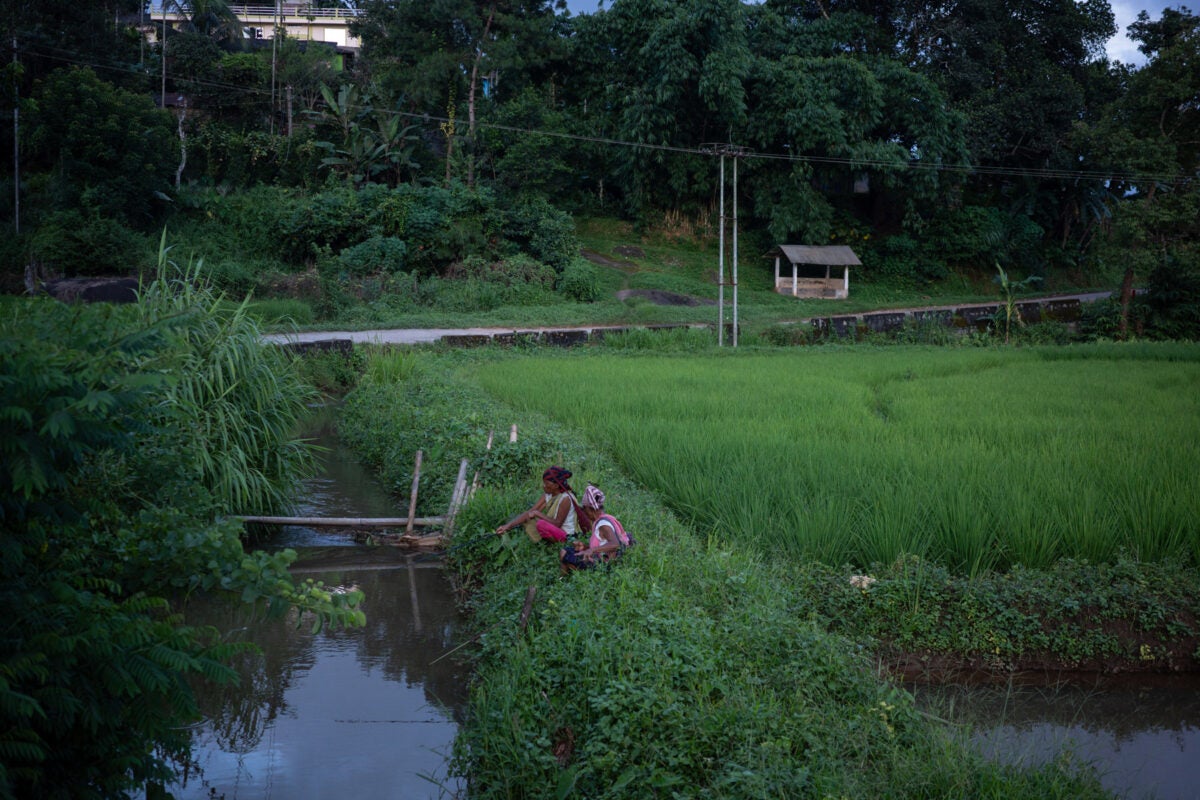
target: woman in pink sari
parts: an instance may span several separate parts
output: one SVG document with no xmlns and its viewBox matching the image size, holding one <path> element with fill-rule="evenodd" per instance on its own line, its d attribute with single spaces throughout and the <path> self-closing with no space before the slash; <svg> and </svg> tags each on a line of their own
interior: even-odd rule
<svg viewBox="0 0 1200 800">
<path fill-rule="evenodd" d="M 572 474 L 569 470 L 556 466 L 552 466 L 543 473 L 543 487 L 545 494 L 535 505 L 497 528 L 495 533 L 502 534 L 519 525 L 523 525 L 528 535 L 535 541 L 552 541 L 561 543 L 572 539 L 576 536 L 578 503 L 568 482 Z"/>
</svg>

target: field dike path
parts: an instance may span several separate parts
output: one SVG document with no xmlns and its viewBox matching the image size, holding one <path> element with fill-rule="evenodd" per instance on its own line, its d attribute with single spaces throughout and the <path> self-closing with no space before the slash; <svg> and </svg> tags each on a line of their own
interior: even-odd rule
<svg viewBox="0 0 1200 800">
<path fill-rule="evenodd" d="M 632 327 L 655 329 L 678 327 L 711 327 L 704 323 L 624 326 L 620 325 L 594 325 L 539 327 L 406 328 L 362 330 L 358 331 L 318 331 L 265 334 L 262 339 L 275 344 L 332 346 L 342 342 L 376 344 L 424 344 L 441 342 L 462 346 L 473 346 L 491 343 L 510 344 L 526 341 L 538 341 L 565 346 L 584 343 L 594 337 L 602 337 L 605 333 L 624 331 Z M 827 323 L 840 335 L 858 325 L 865 325 L 874 331 L 896 327 L 909 317 L 949 319 L 955 315 L 971 323 L 993 314 L 1003 304 L 995 302 L 888 309 L 797 319 L 795 323 Z M 1108 291 L 1023 298 L 1015 304 L 1024 316 L 1036 308 L 1039 316 L 1046 310 L 1078 308 L 1079 304 L 1107 298 L 1113 293 Z"/>
</svg>

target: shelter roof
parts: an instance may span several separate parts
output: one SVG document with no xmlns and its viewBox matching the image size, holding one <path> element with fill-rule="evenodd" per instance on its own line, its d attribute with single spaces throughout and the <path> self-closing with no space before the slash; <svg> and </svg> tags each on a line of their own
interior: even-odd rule
<svg viewBox="0 0 1200 800">
<path fill-rule="evenodd" d="M 840 245 L 824 246 L 791 245 L 782 244 L 777 246 L 767 253 L 768 257 L 781 255 L 793 264 L 825 265 L 838 266 L 861 266 L 860 261 L 849 246 Z"/>
</svg>

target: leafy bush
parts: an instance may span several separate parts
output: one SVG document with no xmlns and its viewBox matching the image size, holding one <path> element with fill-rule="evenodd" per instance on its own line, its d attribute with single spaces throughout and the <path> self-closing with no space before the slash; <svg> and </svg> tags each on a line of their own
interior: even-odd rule
<svg viewBox="0 0 1200 800">
<path fill-rule="evenodd" d="M 403 241 L 393 237 L 373 236 L 365 241 L 342 250 L 337 259 L 347 274 L 358 276 L 377 273 L 396 272 L 404 271 L 408 249 L 407 244 Z"/>
<path fill-rule="evenodd" d="M 553 269 L 528 256 L 519 254 L 505 258 L 491 261 L 478 256 L 469 256 L 460 263 L 449 270 L 447 278 L 474 277 L 486 282 L 509 287 L 526 285 L 548 290 L 553 288 L 556 275 Z"/>
<path fill-rule="evenodd" d="M 561 273 L 578 256 L 580 245 L 575 235 L 574 221 L 568 214 L 553 206 L 543 196 L 520 196 L 508 209 L 505 215 L 505 235 L 509 240 L 530 253 L 534 258 L 553 267 Z"/>
<path fill-rule="evenodd" d="M 1083 337 L 1089 339 L 1105 338 L 1110 339 L 1118 338 L 1120 332 L 1121 312 L 1119 299 L 1106 298 L 1090 303 L 1081 304 L 1081 317 L 1078 324 L 1079 333 Z"/>
<path fill-rule="evenodd" d="M 305 352 L 296 361 L 298 371 L 305 382 L 319 391 L 328 394 L 343 395 L 357 384 L 363 372 L 366 359 L 364 352 L 361 348 L 355 348 L 348 356 L 342 352 L 329 350 L 316 350 Z"/>
<path fill-rule="evenodd" d="M 287 232 L 296 215 L 301 213 L 307 202 L 294 190 L 276 186 L 260 185 L 234 192 L 208 187 L 191 186 L 180 192 L 178 206 L 186 213 L 172 222 L 171 228 L 177 239 L 187 241 L 196 249 L 202 249 L 206 259 L 218 255 L 245 260 L 268 257 L 278 258 L 289 252 L 290 241 Z"/>
<path fill-rule="evenodd" d="M 366 225 L 364 211 L 359 202 L 358 194 L 351 188 L 343 186 L 333 186 L 325 189 L 297 207 L 288 218 L 282 222 L 280 233 L 283 241 L 285 257 L 298 263 L 311 263 L 323 249 L 337 253 L 343 248 L 362 241 L 365 237 Z"/>
<path fill-rule="evenodd" d="M 601 292 L 598 281 L 598 273 L 595 265 L 583 258 L 576 257 L 568 261 L 558 282 L 558 291 L 570 299 L 580 302 L 593 302 L 601 298 Z"/>
<path fill-rule="evenodd" d="M 922 285 L 945 278 L 947 271 L 945 264 L 937 255 L 930 252 L 907 234 L 898 234 L 882 241 L 873 257 L 864 254 L 864 264 L 867 275 L 882 282 L 894 285 Z"/>
<path fill-rule="evenodd" d="M 207 260 L 205 266 L 205 277 L 223 292 L 240 299 L 256 292 L 263 284 L 264 277 L 272 273 L 274 264 L 267 264 L 258 259 L 244 259 L 226 256 L 222 257 L 218 256 Z"/>
<path fill-rule="evenodd" d="M 146 239 L 115 220 L 74 210 L 55 213 L 33 232 L 31 243 L 32 255 L 38 262 L 65 276 L 128 275 L 137 273 L 149 260 L 150 248 Z"/>
<path fill-rule="evenodd" d="M 1065 345 L 1078 340 L 1077 336 L 1066 323 L 1055 321 L 1045 321 L 1041 322 L 1026 324 L 1016 327 L 1012 330 L 1011 339 L 1013 343 L 1025 345 Z"/>
<path fill-rule="evenodd" d="M 192 127 L 188 138 L 189 160 L 184 175 L 186 179 L 203 181 L 210 185 L 234 186 L 248 188 L 263 184 L 275 184 L 293 186 L 312 186 L 319 172 L 321 151 L 315 146 L 312 135 L 305 127 L 298 128 L 292 136 L 276 135 L 257 130 L 239 131 L 223 123 L 211 120 L 204 120 Z"/>
<path fill-rule="evenodd" d="M 893 339 L 898 343 L 915 344 L 927 344 L 943 346 L 962 344 L 962 336 L 956 329 L 935 318 L 917 319 L 906 319 L 904 324 L 894 335 Z"/>
<path fill-rule="evenodd" d="M 948 264 L 971 267 L 983 267 L 998 263 L 1007 267 L 1016 267 L 1035 274 L 1040 271 L 1040 265 L 1030 260 L 1037 254 L 1044 231 L 1026 216 L 990 207 L 968 205 L 939 215 L 927 225 L 924 238 L 928 249 L 940 255 Z"/>
<path fill-rule="evenodd" d="M 1148 334 L 1161 338 L 1200 340 L 1200 258 L 1180 252 L 1164 258 L 1151 273 L 1148 280 L 1148 293 L 1145 301 L 1148 311 L 1146 328 Z"/>
</svg>

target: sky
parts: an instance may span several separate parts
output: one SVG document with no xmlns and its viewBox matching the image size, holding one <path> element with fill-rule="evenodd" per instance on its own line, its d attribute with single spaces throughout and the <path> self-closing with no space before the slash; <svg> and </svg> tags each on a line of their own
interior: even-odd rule
<svg viewBox="0 0 1200 800">
<path fill-rule="evenodd" d="M 1180 0 L 1176 2 L 1147 2 L 1147 0 L 1110 0 L 1110 5 L 1114 13 L 1118 34 L 1108 42 L 1106 50 L 1110 60 L 1142 66 L 1146 60 L 1136 49 L 1135 44 L 1126 38 L 1126 27 L 1136 20 L 1139 11 L 1146 10 L 1153 19 L 1159 19 L 1163 8 L 1168 7 L 1176 8 L 1187 4 L 1187 0 Z M 601 0 L 566 0 L 572 14 L 590 13 L 595 12 Z M 1191 7 L 1200 6 L 1200 0 L 1193 0 Z"/>
<path fill-rule="evenodd" d="M 1178 8 L 1187 4 L 1183 2 L 1149 2 L 1110 0 L 1118 31 L 1117 36 L 1110 40 L 1106 49 L 1110 60 L 1142 66 L 1145 62 L 1145 57 L 1136 50 L 1135 44 L 1126 38 L 1126 27 L 1135 21 L 1139 12 L 1145 9 L 1153 20 L 1161 19 L 1161 12 L 1165 7 Z"/>
</svg>

